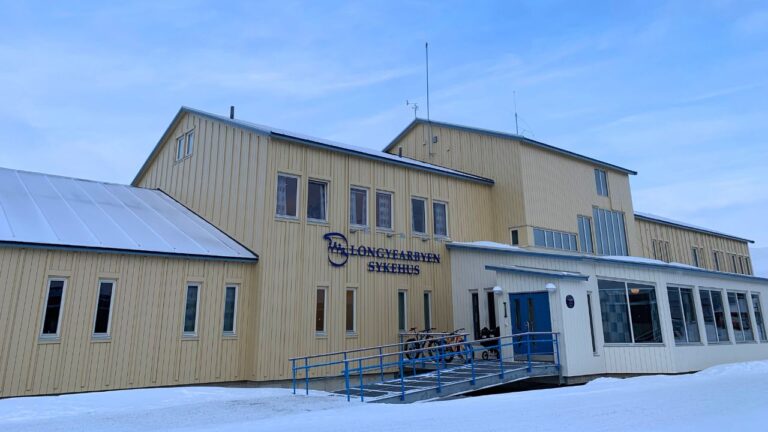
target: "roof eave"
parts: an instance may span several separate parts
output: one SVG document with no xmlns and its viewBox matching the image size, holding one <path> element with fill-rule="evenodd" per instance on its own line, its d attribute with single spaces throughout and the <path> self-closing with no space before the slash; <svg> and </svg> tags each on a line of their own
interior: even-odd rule
<svg viewBox="0 0 768 432">
<path fill-rule="evenodd" d="M 656 218 L 646 215 L 635 213 L 635 218 L 651 222 L 674 227 L 706 234 L 741 242 L 745 242 L 751 244 L 755 244 L 754 240 L 744 238 L 727 234 L 683 224 Z"/>
</svg>

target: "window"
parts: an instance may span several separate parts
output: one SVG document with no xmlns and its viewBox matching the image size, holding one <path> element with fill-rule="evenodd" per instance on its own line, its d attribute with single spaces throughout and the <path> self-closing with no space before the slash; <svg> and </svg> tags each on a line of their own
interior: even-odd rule
<svg viewBox="0 0 768 432">
<path fill-rule="evenodd" d="M 695 246 L 691 248 L 692 252 L 692 261 L 694 266 L 702 268 L 705 267 L 703 260 L 703 249 Z"/>
<path fill-rule="evenodd" d="M 390 231 L 393 229 L 393 225 L 392 221 L 393 217 L 392 196 L 394 195 L 390 192 L 382 191 L 377 191 L 376 196 L 376 228 Z"/>
<path fill-rule="evenodd" d="M 599 169 L 595 169 L 594 172 L 595 176 L 596 190 L 598 195 L 603 196 L 608 196 L 608 189 L 606 171 Z"/>
<path fill-rule="evenodd" d="M 480 324 L 479 298 L 478 292 L 474 291 L 471 294 L 472 314 L 473 324 L 474 338 L 479 340 L 481 331 Z"/>
<path fill-rule="evenodd" d="M 185 309 L 183 334 L 186 336 L 192 336 L 196 335 L 197 327 L 196 328 L 199 299 L 199 285 L 195 284 L 188 284 L 186 292 Z"/>
<path fill-rule="evenodd" d="M 589 320 L 590 328 L 591 343 L 592 347 L 593 354 L 597 354 L 597 350 L 594 329 L 593 317 L 592 306 L 592 292 L 587 292 L 587 304 Z"/>
<path fill-rule="evenodd" d="M 591 219 L 586 216 L 579 215 L 577 218 L 578 228 L 578 235 L 579 235 L 581 251 L 585 253 L 590 253 L 590 254 L 594 252 L 593 248 Z"/>
<path fill-rule="evenodd" d="M 431 292 L 425 291 L 423 295 L 424 319 L 424 329 L 432 329 L 431 312 Z"/>
<path fill-rule="evenodd" d="M 721 256 L 722 252 L 717 251 L 713 251 L 713 260 L 714 266 L 716 271 L 721 271 L 722 264 L 722 260 Z"/>
<path fill-rule="evenodd" d="M 755 293 L 752 293 L 751 296 L 754 316 L 755 318 L 757 337 L 760 341 L 768 341 L 768 335 L 766 331 L 759 294 Z"/>
<path fill-rule="evenodd" d="M 519 231 L 517 230 L 511 230 L 511 244 L 515 246 L 519 245 Z"/>
<path fill-rule="evenodd" d="M 698 323 L 696 315 L 694 298 L 692 289 L 668 286 L 667 288 L 671 314 L 674 337 L 676 343 L 693 343 L 700 342 Z"/>
<path fill-rule="evenodd" d="M 307 218 L 310 220 L 326 222 L 327 220 L 327 183 L 321 181 L 311 180 L 308 182 L 307 201 Z"/>
<path fill-rule="evenodd" d="M 296 218 L 298 214 L 297 212 L 298 206 L 298 177 L 284 174 L 278 174 L 277 191 L 277 201 L 276 214 L 281 217 Z"/>
<path fill-rule="evenodd" d="M 732 324 L 736 342 L 754 341 L 754 337 L 752 329 L 746 297 L 746 293 L 740 293 L 728 292 L 727 295 L 730 311 Z"/>
<path fill-rule="evenodd" d="M 577 250 L 576 238 L 575 234 L 563 232 L 540 229 L 541 228 L 534 228 L 534 244 L 539 247 L 543 247 L 557 249 L 575 251 Z"/>
<path fill-rule="evenodd" d="M 179 137 L 178 136 L 177 141 L 176 160 L 178 161 L 184 158 L 185 150 L 185 138 L 183 135 Z"/>
<path fill-rule="evenodd" d="M 412 231 L 417 234 L 426 234 L 426 200 L 422 198 L 411 198 L 412 214 Z"/>
<path fill-rule="evenodd" d="M 186 136 L 186 145 L 185 156 L 189 156 L 193 153 L 194 147 L 194 138 L 195 136 L 194 131 L 190 131 Z"/>
<path fill-rule="evenodd" d="M 752 273 L 751 262 L 749 257 L 745 257 L 746 270 L 746 274 L 751 275 L 752 275 Z"/>
<path fill-rule="evenodd" d="M 114 281 L 106 280 L 101 280 L 99 283 L 99 288 L 94 323 L 93 335 L 97 337 L 108 337 L 110 333 L 111 317 L 112 301 L 113 297 Z"/>
<path fill-rule="evenodd" d="M 734 273 L 738 273 L 739 271 L 738 272 L 737 260 L 736 255 L 732 254 L 729 256 L 731 257 L 732 267 L 732 272 Z"/>
<path fill-rule="evenodd" d="M 670 248 L 670 244 L 668 241 L 652 239 L 653 254 L 655 259 L 667 262 L 671 262 Z"/>
<path fill-rule="evenodd" d="M 227 285 L 225 288 L 224 311 L 223 318 L 223 333 L 226 335 L 234 335 L 236 331 L 236 310 L 238 285 Z"/>
<path fill-rule="evenodd" d="M 712 343 L 727 342 L 729 338 L 726 324 L 726 320 L 721 291 L 700 289 L 699 292 L 702 308 L 706 334 L 708 342 Z"/>
<path fill-rule="evenodd" d="M 41 333 L 41 337 L 46 338 L 58 338 L 60 335 L 60 324 L 62 313 L 63 304 L 66 287 L 66 279 L 49 279 L 44 313 Z"/>
<path fill-rule="evenodd" d="M 657 305 L 655 287 L 631 282 L 624 282 L 605 280 L 598 280 L 598 285 L 605 343 L 662 343 L 662 338 Z"/>
<path fill-rule="evenodd" d="M 346 290 L 345 301 L 345 326 L 347 334 L 352 334 L 356 333 L 356 290 L 349 288 Z"/>
<path fill-rule="evenodd" d="M 316 293 L 316 308 L 315 329 L 316 333 L 320 334 L 324 334 L 326 331 L 325 323 L 326 319 L 326 288 L 317 288 Z"/>
<path fill-rule="evenodd" d="M 627 250 L 624 220 L 624 213 L 617 211 L 613 211 L 602 209 L 595 207 L 593 210 L 593 219 L 595 226 L 596 245 L 597 253 L 601 255 L 616 255 L 627 256 Z"/>
<path fill-rule="evenodd" d="M 492 290 L 486 293 L 487 307 L 488 317 L 489 329 L 493 331 L 498 325 L 496 315 L 495 295 Z"/>
<path fill-rule="evenodd" d="M 407 331 L 407 295 L 406 291 L 398 291 L 398 329 L 401 333 Z"/>
<path fill-rule="evenodd" d="M 367 196 L 368 192 L 367 189 L 353 187 L 350 190 L 350 225 L 361 227 L 368 227 L 367 206 Z"/>
<path fill-rule="evenodd" d="M 443 202 L 435 201 L 433 203 L 434 235 L 441 237 L 448 237 L 447 218 L 447 204 Z"/>
</svg>

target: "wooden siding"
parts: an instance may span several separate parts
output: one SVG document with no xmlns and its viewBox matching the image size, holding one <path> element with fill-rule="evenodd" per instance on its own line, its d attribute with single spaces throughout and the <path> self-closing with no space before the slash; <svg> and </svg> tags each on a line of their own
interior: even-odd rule
<svg viewBox="0 0 768 432">
<path fill-rule="evenodd" d="M 247 305 L 253 299 L 252 264 L 244 264 L 141 256 L 13 248 L 0 248 L 0 330 L 0 397 L 244 380 L 248 359 L 245 342 L 254 323 Z M 64 277 L 67 282 L 61 317 L 60 337 L 57 341 L 39 340 L 49 277 Z M 113 297 L 110 340 L 96 340 L 92 336 L 99 279 L 116 280 Z M 198 322 L 198 338 L 182 339 L 185 287 L 189 280 L 201 283 Z M 227 282 L 240 284 L 237 314 L 237 337 L 222 337 L 224 286 Z"/>
<path fill-rule="evenodd" d="M 737 269 L 733 269 L 730 255 L 733 255 L 750 258 L 748 243 L 715 235 L 654 222 L 643 219 L 636 219 L 641 246 L 641 256 L 649 258 L 655 258 L 653 249 L 654 241 L 665 241 L 670 243 L 670 261 L 694 265 L 692 250 L 695 247 L 703 249 L 702 262 L 699 267 L 711 270 L 715 270 L 713 255 L 715 251 L 721 252 L 726 266 L 720 270 L 735 273 Z M 748 274 L 753 274 L 750 259 Z"/>
</svg>

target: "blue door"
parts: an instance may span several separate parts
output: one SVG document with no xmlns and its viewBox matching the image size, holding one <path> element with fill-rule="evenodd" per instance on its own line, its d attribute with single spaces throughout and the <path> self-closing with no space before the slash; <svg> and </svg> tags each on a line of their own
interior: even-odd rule
<svg viewBox="0 0 768 432">
<path fill-rule="evenodd" d="M 513 335 L 534 332 L 552 332 L 549 304 L 549 294 L 545 292 L 533 292 L 529 293 L 509 294 L 510 300 L 510 314 Z M 530 345 L 530 354 L 547 355 L 553 355 L 552 335 L 524 335 L 515 338 L 514 353 L 527 356 Z M 530 338 L 531 344 L 527 343 L 526 337 Z"/>
</svg>

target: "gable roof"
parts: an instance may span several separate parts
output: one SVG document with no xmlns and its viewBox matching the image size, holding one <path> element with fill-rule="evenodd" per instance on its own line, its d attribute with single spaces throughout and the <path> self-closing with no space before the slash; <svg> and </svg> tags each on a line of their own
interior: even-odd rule
<svg viewBox="0 0 768 432">
<path fill-rule="evenodd" d="M 494 181 L 488 178 L 404 157 L 400 157 L 389 153 L 362 147 L 358 147 L 296 133 L 280 129 L 236 119 L 182 106 L 133 180 L 132 184 L 135 185 L 148 168 L 151 162 L 160 151 L 162 146 L 178 121 L 182 118 L 184 114 L 189 113 L 224 123 L 231 126 L 241 128 L 261 135 L 273 137 L 331 151 L 338 152 L 386 163 L 398 165 L 413 169 L 449 176 L 475 182 L 492 185 Z"/>
<path fill-rule="evenodd" d="M 161 191 L 31 172 L 0 168 L 0 246 L 36 247 L 54 249 L 81 250 L 149 255 L 165 255 L 204 259 L 214 259 L 253 262 L 259 260 L 257 255 Z"/>
<path fill-rule="evenodd" d="M 467 126 L 444 122 L 434 121 L 428 121 L 424 119 L 416 118 L 386 146 L 382 151 L 387 152 L 393 148 L 405 135 L 418 125 L 431 123 L 432 125 L 475 133 L 484 135 L 516 140 L 529 145 L 553 152 L 575 159 L 584 161 L 602 167 L 630 175 L 636 175 L 638 172 L 602 161 L 528 138 L 520 135 Z"/>
<path fill-rule="evenodd" d="M 716 236 L 726 238 L 737 241 L 751 243 L 756 243 L 752 240 L 712 230 L 698 226 L 647 213 L 639 212 L 634 213 L 636 219 L 644 220 L 670 226 Z"/>
</svg>

